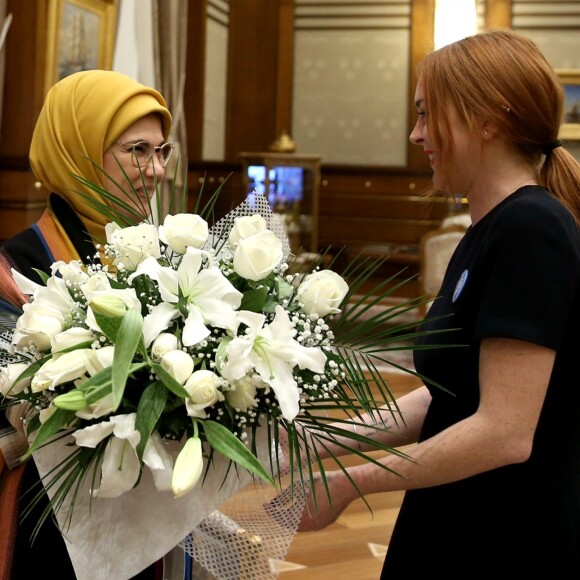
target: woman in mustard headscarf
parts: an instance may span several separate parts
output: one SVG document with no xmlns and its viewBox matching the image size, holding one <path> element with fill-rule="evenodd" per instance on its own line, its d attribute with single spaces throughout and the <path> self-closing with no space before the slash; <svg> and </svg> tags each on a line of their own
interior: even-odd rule
<svg viewBox="0 0 580 580">
<path fill-rule="evenodd" d="M 95 243 L 105 239 L 104 226 L 112 219 L 90 201 L 106 206 L 134 221 L 147 214 L 148 201 L 164 174 L 164 167 L 174 147 L 166 141 L 171 129 L 171 115 L 161 94 L 120 73 L 109 71 L 92 70 L 73 74 L 56 83 L 49 91 L 35 127 L 30 150 L 30 161 L 35 176 L 49 192 L 47 208 L 38 222 L 6 242 L 0 249 L 0 307 L 21 306 L 25 299 L 13 282 L 10 272 L 13 267 L 29 278 L 40 281 L 35 269 L 48 272 L 53 261 L 79 259 L 86 263 L 97 260 Z M 18 503 L 19 495 L 39 480 L 33 461 L 17 466 L 25 444 L 18 432 L 0 417 L 0 490 L 3 509 L 0 527 L 0 578 L 34 578 L 50 569 L 61 579 L 74 579 L 75 575 L 61 534 L 51 520 L 47 520 L 32 545 L 30 535 L 38 516 L 33 514 L 20 523 L 19 507 L 25 507 L 31 496 Z M 79 181 L 77 175 L 119 198 L 118 204 Z M 140 578 L 156 578 L 153 567 L 140 574 Z"/>
</svg>

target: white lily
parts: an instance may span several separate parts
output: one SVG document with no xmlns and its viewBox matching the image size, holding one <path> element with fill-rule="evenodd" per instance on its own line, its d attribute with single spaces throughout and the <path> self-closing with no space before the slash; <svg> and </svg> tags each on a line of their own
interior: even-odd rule
<svg viewBox="0 0 580 580">
<path fill-rule="evenodd" d="M 17 382 L 15 383 L 16 379 L 32 364 L 27 362 L 26 363 L 14 362 L 0 368 L 0 397 L 12 397 L 19 394 L 30 385 L 31 377 Z"/>
<path fill-rule="evenodd" d="M 87 356 L 92 352 L 91 349 L 80 349 L 55 355 L 41 366 L 41 367 L 32 378 L 31 385 L 32 392 L 40 392 L 47 389 L 54 390 L 56 386 L 82 378 L 87 372 Z"/>
<path fill-rule="evenodd" d="M 206 338 L 211 332 L 207 325 L 234 331 L 236 324 L 236 310 L 241 305 L 242 294 L 227 279 L 218 267 L 213 264 L 210 254 L 189 246 L 177 270 L 170 267 L 161 266 L 155 258 L 145 259 L 129 278 L 129 284 L 134 277 L 144 274 L 157 281 L 163 302 L 153 308 L 144 320 L 143 334 L 147 348 L 162 331 L 167 329 L 172 320 L 180 316 L 179 305 L 180 295 L 185 303 L 187 314 L 182 337 L 183 346 L 191 346 Z M 210 258 L 210 264 L 204 265 L 204 257 Z"/>
<path fill-rule="evenodd" d="M 104 421 L 76 431 L 72 434 L 78 446 L 94 448 L 103 440 L 113 434 L 107 444 L 103 457 L 101 468 L 101 480 L 99 488 L 93 490 L 93 495 L 103 497 L 116 497 L 133 488 L 139 479 L 140 465 L 136 451 L 140 438 L 140 433 L 135 430 L 135 413 L 112 416 L 109 421 Z"/>
<path fill-rule="evenodd" d="M 88 375 L 93 376 L 105 368 L 111 367 L 113 363 L 114 353 L 114 346 L 110 345 L 96 350 L 91 350 L 87 352 L 86 364 Z M 80 410 L 76 411 L 76 416 L 87 420 L 99 418 L 110 414 L 114 408 L 113 394 L 109 393 L 97 401 Z"/>
<path fill-rule="evenodd" d="M 326 356 L 320 348 L 303 346 L 294 339 L 296 332 L 286 312 L 281 306 L 277 306 L 274 320 L 265 326 L 265 315 L 244 311 L 238 313 L 238 320 L 247 326 L 245 334 L 235 338 L 228 344 L 225 363 L 220 369 L 221 375 L 229 381 L 237 381 L 243 378 L 253 367 L 260 376 L 263 382 L 268 384 L 273 389 L 285 419 L 292 421 L 299 412 L 299 392 L 297 383 L 293 377 L 292 370 L 296 365 L 320 373 L 324 372 Z"/>
<path fill-rule="evenodd" d="M 54 335 L 51 340 L 51 351 L 54 353 L 79 345 L 83 343 L 93 341 L 95 338 L 95 334 L 89 329 L 75 326 Z"/>
<path fill-rule="evenodd" d="M 106 497 L 117 497 L 132 489 L 138 481 L 141 467 L 137 454 L 136 448 L 140 441 L 140 433 L 135 430 L 136 413 L 112 416 L 109 421 L 104 421 L 76 431 L 72 434 L 78 446 L 94 448 L 106 438 L 112 436 L 106 446 L 101 466 L 101 477 L 100 486 L 92 491 L 93 496 Z M 149 439 L 144 451 L 144 463 L 147 457 L 146 464 L 152 466 L 155 484 L 159 484 L 158 490 L 168 489 L 167 482 L 171 476 L 171 472 L 162 476 L 154 471 L 165 469 L 171 469 L 171 461 L 167 454 L 166 450 L 159 445 L 159 441 Z"/>
<path fill-rule="evenodd" d="M 173 465 L 173 460 L 166 448 L 166 446 L 157 431 L 153 431 L 145 447 L 143 458 L 143 462 L 151 470 L 156 488 L 160 491 L 167 491 L 172 489 Z"/>
</svg>

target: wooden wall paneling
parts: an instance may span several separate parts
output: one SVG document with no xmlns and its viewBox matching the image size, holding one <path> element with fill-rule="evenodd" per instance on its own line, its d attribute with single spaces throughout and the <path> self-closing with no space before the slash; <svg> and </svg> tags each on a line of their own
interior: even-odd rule
<svg viewBox="0 0 580 580">
<path fill-rule="evenodd" d="M 512 0 L 485 0 L 485 23 L 486 29 L 508 28 L 511 26 Z"/>
<path fill-rule="evenodd" d="M 213 193 L 220 187 L 220 194 L 215 205 L 215 218 L 220 219 L 245 199 L 243 182 L 239 165 L 213 162 L 203 162 L 199 163 L 190 163 L 188 175 L 188 211 L 194 212 L 199 199 L 201 209 L 206 204 Z"/>
<path fill-rule="evenodd" d="M 36 186 L 34 177 L 29 165 L 29 149 L 34 127 L 44 99 L 44 78 L 47 31 L 48 2 L 44 0 L 33 2 L 23 2 L 19 0 L 8 0 L 6 10 L 14 17 L 6 40 L 6 61 L 3 104 L 2 131 L 0 137 L 0 243 L 26 228 L 39 218 L 46 205 L 46 191 Z"/>
<path fill-rule="evenodd" d="M 280 0 L 230 0 L 230 40 L 228 64 L 228 79 L 226 125 L 226 162 L 238 162 L 237 155 L 243 151 L 266 151 L 276 136 L 276 115 L 277 111 L 280 22 Z"/>
<path fill-rule="evenodd" d="M 14 166 L 27 167 L 30 142 L 36 120 L 44 99 L 44 77 L 47 34 L 47 22 L 48 4 L 47 0 L 38 0 L 34 2 L 23 2 L 19 0 L 8 0 L 6 12 L 12 14 L 13 20 L 6 39 L 6 62 L 3 105 L 2 131 L 0 137 L 0 164 Z"/>
<path fill-rule="evenodd" d="M 294 0 L 280 0 L 278 19 L 278 50 L 277 83 L 275 110 L 275 138 L 283 132 L 290 133 L 292 125 L 293 72 L 294 64 Z"/>
<path fill-rule="evenodd" d="M 409 135 L 415 125 L 417 118 L 417 113 L 414 104 L 414 98 L 417 81 L 416 68 L 423 57 L 433 50 L 435 7 L 435 0 L 413 0 L 412 4 L 411 25 L 411 53 L 409 77 L 409 93 L 410 98 L 409 109 Z M 431 170 L 421 148 L 409 143 L 408 148 L 408 159 L 407 168 L 413 170 L 422 172 Z"/>
<path fill-rule="evenodd" d="M 14 235 L 26 229 L 40 217 L 46 206 L 46 192 L 36 186 L 31 172 L 26 170 L 2 170 L 0 172 L 0 244 Z"/>
</svg>

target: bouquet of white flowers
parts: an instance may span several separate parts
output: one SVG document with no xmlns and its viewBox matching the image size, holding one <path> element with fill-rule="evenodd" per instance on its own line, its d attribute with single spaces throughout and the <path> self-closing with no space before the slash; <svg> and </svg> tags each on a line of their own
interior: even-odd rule
<svg viewBox="0 0 580 580">
<path fill-rule="evenodd" d="M 13 361 L 0 368 L 0 389 L 4 407 L 21 404 L 27 409 L 22 415 L 30 443 L 26 457 L 33 456 L 41 468 L 42 479 L 63 529 L 70 525 L 80 502 L 89 510 L 96 498 L 117 498 L 140 487 L 145 471 L 156 489 L 179 499 L 203 488 L 208 478 L 221 487 L 228 478 L 240 479 L 239 487 L 256 476 L 273 485 L 281 472 L 277 438 L 282 427 L 297 452 L 305 434 L 296 432 L 293 421 L 300 418 L 301 428 L 352 439 L 352 451 L 373 460 L 356 449 L 371 440 L 337 424 L 328 411 L 345 411 L 344 424 L 364 412 L 374 413 L 390 396 L 372 360 L 385 360 L 384 346 L 413 324 L 386 328 L 383 323 L 414 304 L 363 316 L 384 294 L 354 302 L 352 297 L 369 275 L 369 268 L 351 271 L 351 286 L 333 270 L 316 267 L 311 273 L 287 274 L 290 247 L 266 199 L 256 194 L 210 229 L 206 220 L 198 214 L 167 215 L 160 226 L 145 222 L 123 228 L 113 221 L 106 227 L 107 242 L 100 248 L 106 265 L 85 265 L 77 261 L 53 263 L 51 275 L 43 275 L 44 284 L 38 284 L 13 271 L 14 280 L 30 300 L 16 322 L 9 353 Z M 384 396 L 377 400 L 370 386 L 375 383 Z M 221 471 L 214 469 L 219 460 L 228 466 Z M 264 434 L 266 445 L 260 448 L 260 433 Z M 294 482 L 309 481 L 301 475 Z"/>
</svg>

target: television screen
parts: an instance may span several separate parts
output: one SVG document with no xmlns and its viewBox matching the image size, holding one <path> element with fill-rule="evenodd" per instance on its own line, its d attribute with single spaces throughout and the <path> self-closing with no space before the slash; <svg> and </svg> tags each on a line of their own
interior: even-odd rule
<svg viewBox="0 0 580 580">
<path fill-rule="evenodd" d="M 266 177 L 266 167 L 259 165 L 250 165 L 248 168 L 249 194 L 254 192 L 261 193 L 267 196 L 271 207 L 282 211 L 286 208 L 290 208 L 297 205 L 302 199 L 303 193 L 304 180 L 303 168 L 292 166 L 281 166 L 270 169 Z"/>
</svg>

